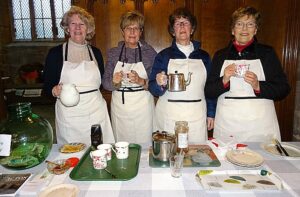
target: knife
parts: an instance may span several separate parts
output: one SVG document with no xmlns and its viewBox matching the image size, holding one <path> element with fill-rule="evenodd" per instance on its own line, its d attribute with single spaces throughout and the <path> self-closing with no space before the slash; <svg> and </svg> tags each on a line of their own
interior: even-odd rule
<svg viewBox="0 0 300 197">
<path fill-rule="evenodd" d="M 108 170 L 105 168 L 104 170 L 112 176 L 112 179 L 116 179 L 117 177 Z"/>
<path fill-rule="evenodd" d="M 276 150 L 281 154 L 279 155 L 283 155 L 283 154 L 281 150 L 277 144 L 275 144 L 276 148 Z"/>
<path fill-rule="evenodd" d="M 277 139 L 275 139 L 276 143 L 286 156 L 290 156 L 289 155 L 287 152 Z"/>
</svg>

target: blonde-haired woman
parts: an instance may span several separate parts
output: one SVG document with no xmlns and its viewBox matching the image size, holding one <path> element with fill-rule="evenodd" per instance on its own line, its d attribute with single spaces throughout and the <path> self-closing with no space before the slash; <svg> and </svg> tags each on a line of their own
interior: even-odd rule
<svg viewBox="0 0 300 197">
<path fill-rule="evenodd" d="M 91 141 L 90 138 L 90 129 L 93 124 L 100 124 L 103 132 L 103 141 L 107 143 L 114 141 L 110 120 L 108 114 L 106 103 L 99 90 L 101 83 L 101 78 L 104 72 L 103 59 L 100 50 L 93 46 L 89 45 L 87 40 L 91 39 L 95 33 L 95 27 L 94 18 L 88 12 L 81 8 L 76 6 L 72 6 L 69 11 L 65 13 L 61 22 L 61 26 L 69 37 L 67 42 L 51 49 L 47 55 L 44 72 L 44 90 L 47 94 L 57 98 L 55 106 L 57 140 L 58 144 L 77 142 L 82 142 L 89 145 Z M 80 96 L 80 101 L 76 106 L 68 107 L 64 105 L 59 98 L 63 84 L 74 84 L 79 92 Z"/>
<path fill-rule="evenodd" d="M 233 12 L 231 24 L 231 32 L 233 37 L 228 46 L 216 52 L 212 61 L 212 70 L 207 81 L 205 91 L 208 98 L 218 98 L 215 122 L 214 137 L 222 140 L 231 136 L 241 142 L 253 141 L 256 142 L 264 142 L 270 140 L 271 137 L 275 137 L 281 140 L 279 126 L 274 105 L 274 101 L 283 99 L 290 93 L 290 87 L 286 76 L 283 71 L 282 66 L 273 48 L 267 45 L 259 43 L 256 37 L 260 22 L 260 14 L 254 7 L 242 7 Z"/>
<path fill-rule="evenodd" d="M 118 46 L 109 50 L 103 82 L 103 87 L 112 92 L 111 112 L 112 127 L 117 141 L 127 141 L 135 143 L 150 143 L 153 130 L 152 126 L 153 122 L 154 101 L 152 96 L 148 90 L 148 79 L 156 53 L 152 47 L 144 41 L 140 40 L 143 31 L 144 23 L 144 19 L 143 15 L 136 11 L 133 11 L 122 14 L 120 26 L 124 41 L 119 42 Z"/>
</svg>

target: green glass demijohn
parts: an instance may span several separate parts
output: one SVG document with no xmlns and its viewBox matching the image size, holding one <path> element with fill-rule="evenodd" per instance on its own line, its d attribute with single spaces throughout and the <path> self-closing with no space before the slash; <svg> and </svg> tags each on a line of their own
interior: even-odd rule
<svg viewBox="0 0 300 197">
<path fill-rule="evenodd" d="M 31 109 L 31 103 L 16 103 L 8 106 L 8 117 L 6 121 L 1 124 L 0 130 L 0 134 L 4 134 L 11 135 L 11 142 L 10 155 L 5 157 L 0 157 L 0 164 L 5 167 L 8 168 L 21 170 L 30 168 L 35 166 L 39 164 L 44 161 L 50 152 L 52 147 L 53 141 L 53 131 L 51 126 L 49 122 L 45 119 L 33 113 Z"/>
</svg>

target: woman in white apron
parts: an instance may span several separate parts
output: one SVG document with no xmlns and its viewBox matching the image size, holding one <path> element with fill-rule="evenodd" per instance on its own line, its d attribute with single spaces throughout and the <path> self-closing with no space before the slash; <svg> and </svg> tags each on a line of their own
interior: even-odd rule
<svg viewBox="0 0 300 197">
<path fill-rule="evenodd" d="M 280 139 L 280 132 L 273 100 L 278 100 L 282 99 L 288 95 L 290 88 L 280 63 L 273 49 L 269 46 L 259 44 L 255 38 L 260 20 L 260 15 L 258 11 L 251 7 L 240 8 L 233 13 L 232 18 L 232 33 L 234 39 L 227 48 L 221 50 L 216 53 L 213 59 L 213 66 L 212 71 L 208 79 L 205 91 L 208 97 L 214 98 L 218 98 L 215 122 L 214 137 L 220 139 L 232 136 L 238 141 L 264 141 L 269 140 L 273 137 Z"/>
<path fill-rule="evenodd" d="M 86 38 L 91 38 L 94 33 L 95 28 L 92 16 L 82 9 L 73 5 L 70 10 L 64 15 L 61 25 L 70 36 L 69 41 L 50 50 L 46 60 L 45 71 L 45 90 L 48 94 L 51 90 L 52 95 L 57 98 L 55 106 L 55 115 L 56 127 L 57 143 L 62 144 L 76 142 L 81 142 L 90 145 L 91 141 L 90 134 L 92 124 L 100 124 L 103 132 L 103 141 L 107 143 L 113 143 L 114 139 L 106 104 L 99 90 L 101 83 L 101 70 L 103 74 L 103 61 L 101 53 L 98 49 L 87 44 Z M 59 98 L 63 84 L 74 84 L 80 95 L 79 102 L 76 106 L 65 106 Z"/>
<path fill-rule="evenodd" d="M 118 46 L 109 50 L 105 72 L 103 80 L 103 85 L 105 89 L 112 91 L 111 108 L 111 116 L 112 126 L 116 140 L 119 141 L 127 141 L 133 143 L 150 144 L 153 130 L 153 123 L 154 103 L 153 96 L 147 91 L 148 85 L 148 78 L 156 53 L 154 49 L 145 42 L 139 40 L 144 26 L 144 17 L 137 11 L 125 13 L 122 17 L 120 25 L 124 39 Z"/>
<path fill-rule="evenodd" d="M 169 17 L 170 27 L 169 29 L 174 38 L 172 45 L 159 53 L 156 58 L 153 67 L 150 77 L 149 85 L 149 89 L 154 96 L 159 96 L 155 111 L 155 129 L 161 131 L 166 131 L 174 134 L 175 121 L 188 121 L 189 132 L 188 133 L 188 139 L 189 143 L 204 143 L 207 139 L 207 130 L 213 129 L 213 121 L 215 110 L 215 101 L 207 101 L 204 94 L 204 88 L 210 64 L 210 58 L 207 52 L 200 49 L 200 43 L 195 41 L 191 41 L 191 35 L 193 34 L 196 27 L 196 19 L 187 9 L 179 8 Z M 190 81 L 189 85 L 187 85 L 186 90 L 178 92 L 169 91 L 166 85 L 167 74 L 183 73 L 186 81 Z"/>
</svg>

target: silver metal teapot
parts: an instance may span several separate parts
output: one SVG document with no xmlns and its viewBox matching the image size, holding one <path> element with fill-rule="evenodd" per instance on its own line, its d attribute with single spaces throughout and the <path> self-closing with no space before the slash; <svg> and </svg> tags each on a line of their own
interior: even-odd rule
<svg viewBox="0 0 300 197">
<path fill-rule="evenodd" d="M 178 73 L 176 70 L 175 73 L 169 74 L 168 77 L 168 91 L 172 92 L 176 92 L 185 91 L 187 86 L 189 85 L 191 81 L 191 77 L 192 73 L 190 71 L 188 74 L 188 78 L 186 81 L 183 73 Z"/>
<path fill-rule="evenodd" d="M 174 134 L 166 133 L 168 132 L 163 131 L 161 132 L 157 131 L 152 133 L 152 146 L 153 150 L 152 152 L 153 158 L 162 161 L 168 161 L 170 156 L 175 154 L 176 150 L 176 138 Z"/>
</svg>

